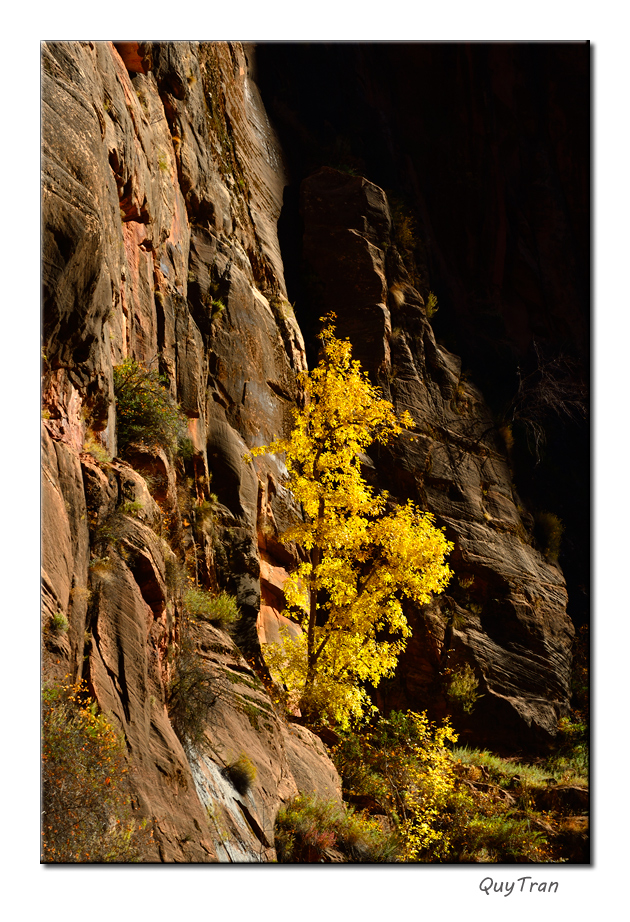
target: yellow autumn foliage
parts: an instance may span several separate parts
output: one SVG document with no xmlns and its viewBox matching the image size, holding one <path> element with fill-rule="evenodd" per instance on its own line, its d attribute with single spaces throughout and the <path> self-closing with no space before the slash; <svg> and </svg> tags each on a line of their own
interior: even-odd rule
<svg viewBox="0 0 630 922">
<path fill-rule="evenodd" d="M 335 338 L 333 314 L 328 316 L 321 336 L 322 357 L 317 367 L 301 376 L 306 395 L 305 408 L 295 412 L 295 425 L 289 437 L 252 450 L 251 455 L 283 454 L 290 479 L 287 484 L 303 513 L 303 520 L 286 531 L 282 540 L 299 544 L 310 556 L 291 575 L 285 588 L 286 606 L 303 628 L 303 636 L 265 649 L 269 667 L 280 677 L 304 714 L 345 726 L 363 714 L 369 704 L 365 684 L 376 687 L 382 678 L 392 674 L 410 631 L 402 606 L 404 596 L 422 605 L 446 587 L 452 573 L 444 559 L 453 547 L 429 515 L 410 502 L 399 506 L 367 484 L 361 472 L 361 457 L 372 442 L 388 443 L 414 424 L 408 412 L 397 417 L 392 405 L 369 380 L 358 361 L 352 359 L 350 341 Z"/>
</svg>

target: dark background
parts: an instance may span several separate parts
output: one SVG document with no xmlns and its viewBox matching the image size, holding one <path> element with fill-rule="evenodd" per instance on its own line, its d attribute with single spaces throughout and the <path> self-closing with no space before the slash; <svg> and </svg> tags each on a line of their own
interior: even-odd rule
<svg viewBox="0 0 630 922">
<path fill-rule="evenodd" d="M 483 392 L 499 424 L 510 422 L 514 443 L 511 457 L 516 485 L 530 512 L 552 512 L 562 520 L 564 532 L 559 561 L 567 580 L 570 614 L 578 627 L 589 622 L 590 544 L 590 421 L 587 408 L 590 376 L 590 172 L 591 52 L 588 43 L 261 43 L 256 48 L 258 86 L 285 151 L 290 179 L 279 227 L 289 297 L 308 337 L 310 324 L 299 308 L 306 303 L 300 256 L 299 186 L 303 178 L 323 165 L 361 174 L 387 191 L 396 218 L 412 231 L 413 243 L 406 257 L 422 295 L 435 292 L 440 307 L 432 322 L 438 342 L 462 357 L 464 370 Z"/>
</svg>

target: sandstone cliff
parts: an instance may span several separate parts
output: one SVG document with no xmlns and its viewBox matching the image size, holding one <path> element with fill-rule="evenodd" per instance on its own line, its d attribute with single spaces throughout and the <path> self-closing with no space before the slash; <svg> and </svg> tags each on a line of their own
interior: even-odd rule
<svg viewBox="0 0 630 922">
<path fill-rule="evenodd" d="M 282 575 L 295 559 L 276 537 L 295 513 L 284 485 L 281 461 L 267 457 L 253 467 L 242 463 L 245 450 L 290 432 L 291 408 L 302 399 L 296 373 L 306 368 L 307 346 L 287 294 L 277 228 L 288 178 L 282 151 L 253 77 L 254 50 L 238 43 L 71 42 L 42 45 L 43 241 L 42 600 L 44 676 L 84 676 L 97 700 L 122 729 L 133 763 L 135 805 L 154 825 L 153 861 L 264 861 L 274 859 L 273 824 L 279 806 L 301 789 L 341 798 L 339 779 L 319 737 L 281 717 L 266 689 L 261 643 L 276 637 L 282 606 Z M 351 337 L 357 356 L 399 409 L 409 409 L 416 423 L 415 444 L 366 458 L 367 474 L 401 500 L 411 497 L 433 512 L 455 545 L 452 562 L 456 576 L 446 594 L 425 610 L 408 612 L 415 632 L 394 679 L 380 693 L 384 706 L 445 709 L 444 678 L 448 670 L 471 664 L 483 694 L 468 730 L 478 738 L 527 745 L 551 739 L 568 703 L 572 629 L 563 574 L 535 545 L 532 522 L 516 492 L 506 451 L 480 389 L 462 374 L 461 360 L 437 343 L 423 302 L 393 240 L 390 204 L 383 190 L 365 178 L 324 167 L 302 182 L 300 257 L 311 276 L 316 307 L 338 312 L 340 334 Z M 211 624 L 198 624 L 194 640 L 220 690 L 207 719 L 208 750 L 184 749 L 173 729 L 166 706 L 171 648 L 181 643 L 181 599 L 171 574 L 179 567 L 193 567 L 201 585 L 234 593 L 242 615 L 231 636 Z M 127 355 L 160 369 L 186 416 L 191 452 L 175 460 L 139 445 L 118 456 L 113 370 Z M 248 794 L 239 794 L 221 771 L 243 751 L 255 765 L 257 776 Z M 67 635 L 49 630 L 57 612 L 69 621 Z M 197 513 L 216 494 L 211 526 Z"/>
<path fill-rule="evenodd" d="M 194 549 L 206 582 L 219 579 L 236 594 L 242 613 L 241 650 L 257 654 L 256 621 L 260 607 L 260 565 L 256 527 L 265 486 L 241 461 L 246 447 L 285 431 L 297 393 L 295 373 L 305 366 L 301 333 L 283 300 L 284 283 L 275 227 L 281 206 L 283 179 L 281 155 L 250 75 L 242 46 L 156 45 L 149 47 L 86 42 L 43 46 L 43 307 L 43 623 L 62 611 L 70 624 L 67 636 L 46 635 L 45 672 L 86 676 L 97 701 L 119 721 L 134 762 L 138 807 L 154 821 L 157 860 L 171 861 L 255 860 L 273 855 L 273 821 L 279 804 L 306 783 L 337 793 L 339 782 L 320 742 L 305 730 L 290 729 L 277 718 L 259 680 L 231 640 L 208 625 L 198 643 L 217 671 L 229 677 L 230 700 L 221 700 L 212 714 L 215 761 L 187 759 L 166 712 L 167 648 L 177 641 L 177 604 L 168 587 L 169 538 L 178 549 Z M 100 464 L 84 449 L 87 435 L 102 452 L 117 456 L 112 367 L 128 354 L 148 365 L 158 361 L 187 417 L 194 456 L 176 471 L 164 454 L 138 450 L 132 461 Z M 220 502 L 221 564 L 214 566 L 215 541 L 191 528 L 189 505 L 209 496 L 210 475 Z M 246 804 L 218 772 L 244 749 L 257 767 L 257 780 Z M 140 518 L 120 513 L 125 500 L 143 504 Z M 226 305 L 220 316 L 213 315 L 212 300 Z M 216 810 L 203 809 L 214 796 Z"/>
</svg>

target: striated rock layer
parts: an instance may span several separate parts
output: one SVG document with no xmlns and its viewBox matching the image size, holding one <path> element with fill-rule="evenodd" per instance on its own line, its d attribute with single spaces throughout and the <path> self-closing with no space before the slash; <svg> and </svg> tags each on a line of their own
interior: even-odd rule
<svg viewBox="0 0 630 922">
<path fill-rule="evenodd" d="M 246 449 L 290 432 L 293 407 L 303 399 L 297 376 L 306 366 L 304 341 L 286 292 L 277 228 L 286 181 L 283 156 L 252 76 L 253 49 L 238 43 L 67 42 L 42 44 L 42 373 L 42 606 L 44 679 L 85 677 L 93 695 L 124 733 L 132 765 L 133 800 L 140 815 L 152 819 L 154 842 L 148 861 L 266 861 L 274 858 L 273 826 L 278 807 L 301 789 L 340 799 L 340 781 L 321 741 L 302 726 L 287 725 L 266 689 L 261 643 L 277 638 L 282 616 L 282 584 L 299 551 L 283 547 L 277 537 L 297 513 L 284 484 L 281 458 L 244 463 Z M 437 346 L 421 300 L 391 242 L 391 222 L 386 194 L 367 180 L 326 169 L 303 184 L 304 254 L 322 293 L 322 311 L 334 309 L 369 373 L 416 422 L 415 441 L 373 456 L 365 472 L 399 499 L 411 496 L 433 512 L 455 544 L 453 586 L 426 611 L 409 612 L 415 632 L 395 678 L 383 691 L 384 706 L 417 707 L 440 696 L 447 669 L 472 663 L 484 694 L 475 712 L 477 735 L 524 741 L 550 738 L 567 704 L 571 637 L 563 575 L 532 546 L 530 523 L 514 492 L 506 456 L 480 392 L 462 376 L 459 359 Z M 182 573 L 207 589 L 233 592 L 242 614 L 231 635 L 208 623 L 196 623 L 192 639 L 218 690 L 205 722 L 206 749 L 185 751 L 170 722 L 167 705 L 173 651 L 182 645 Z M 128 357 L 161 371 L 186 417 L 191 450 L 172 459 L 159 449 L 137 443 L 118 456 L 112 369 Z M 257 770 L 249 792 L 239 795 L 223 770 L 244 752 Z M 50 630 L 58 612 L 68 619 L 68 633 Z"/>
<path fill-rule="evenodd" d="M 42 525 L 44 676 L 86 676 L 92 693 L 123 731 L 132 760 L 135 801 L 141 814 L 153 820 L 155 848 L 150 859 L 166 861 L 267 860 L 273 856 L 273 823 L 279 805 L 305 784 L 339 799 L 339 779 L 321 744 L 307 730 L 286 728 L 249 664 L 227 636 L 207 625 L 197 643 L 224 692 L 208 717 L 208 739 L 214 756 L 187 757 L 172 728 L 165 705 L 170 672 L 169 650 L 178 644 L 180 594 L 173 591 L 172 570 L 185 563 L 207 588 L 225 588 L 236 594 L 243 618 L 236 632 L 242 650 L 260 661 L 256 622 L 260 607 L 260 567 L 256 526 L 263 496 L 271 517 L 279 472 L 268 462 L 261 482 L 241 458 L 248 447 L 287 432 L 292 404 L 300 398 L 295 374 L 305 366 L 302 337 L 286 299 L 276 228 L 284 183 L 282 158 L 250 74 L 246 50 L 239 44 L 70 43 L 42 45 L 43 372 Z M 128 356 L 161 371 L 187 417 L 193 457 L 173 462 L 162 452 L 137 444 L 116 461 L 117 443 L 112 367 Z M 215 791 L 208 782 L 242 751 L 248 753 L 258 773 L 247 803 L 225 780 Z M 212 492 L 218 497 L 212 535 L 194 520 L 194 511 Z M 65 636 L 50 631 L 51 618 L 62 611 L 70 626 Z"/>
</svg>

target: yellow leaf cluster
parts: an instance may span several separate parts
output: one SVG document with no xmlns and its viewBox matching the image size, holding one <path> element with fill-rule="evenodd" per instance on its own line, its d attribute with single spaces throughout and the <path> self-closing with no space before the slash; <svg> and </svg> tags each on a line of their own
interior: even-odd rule
<svg viewBox="0 0 630 922">
<path fill-rule="evenodd" d="M 451 844 L 449 836 L 441 821 L 450 798 L 455 790 L 455 777 L 454 764 L 446 742 L 455 743 L 458 737 L 447 722 L 439 727 L 432 726 L 424 713 L 411 715 L 416 724 L 418 740 L 411 747 L 415 759 L 410 761 L 404 790 L 405 816 L 402 826 L 402 836 L 405 843 L 405 860 L 412 861 L 421 860 L 429 854 L 435 859 L 443 860 L 448 856 Z"/>
</svg>

